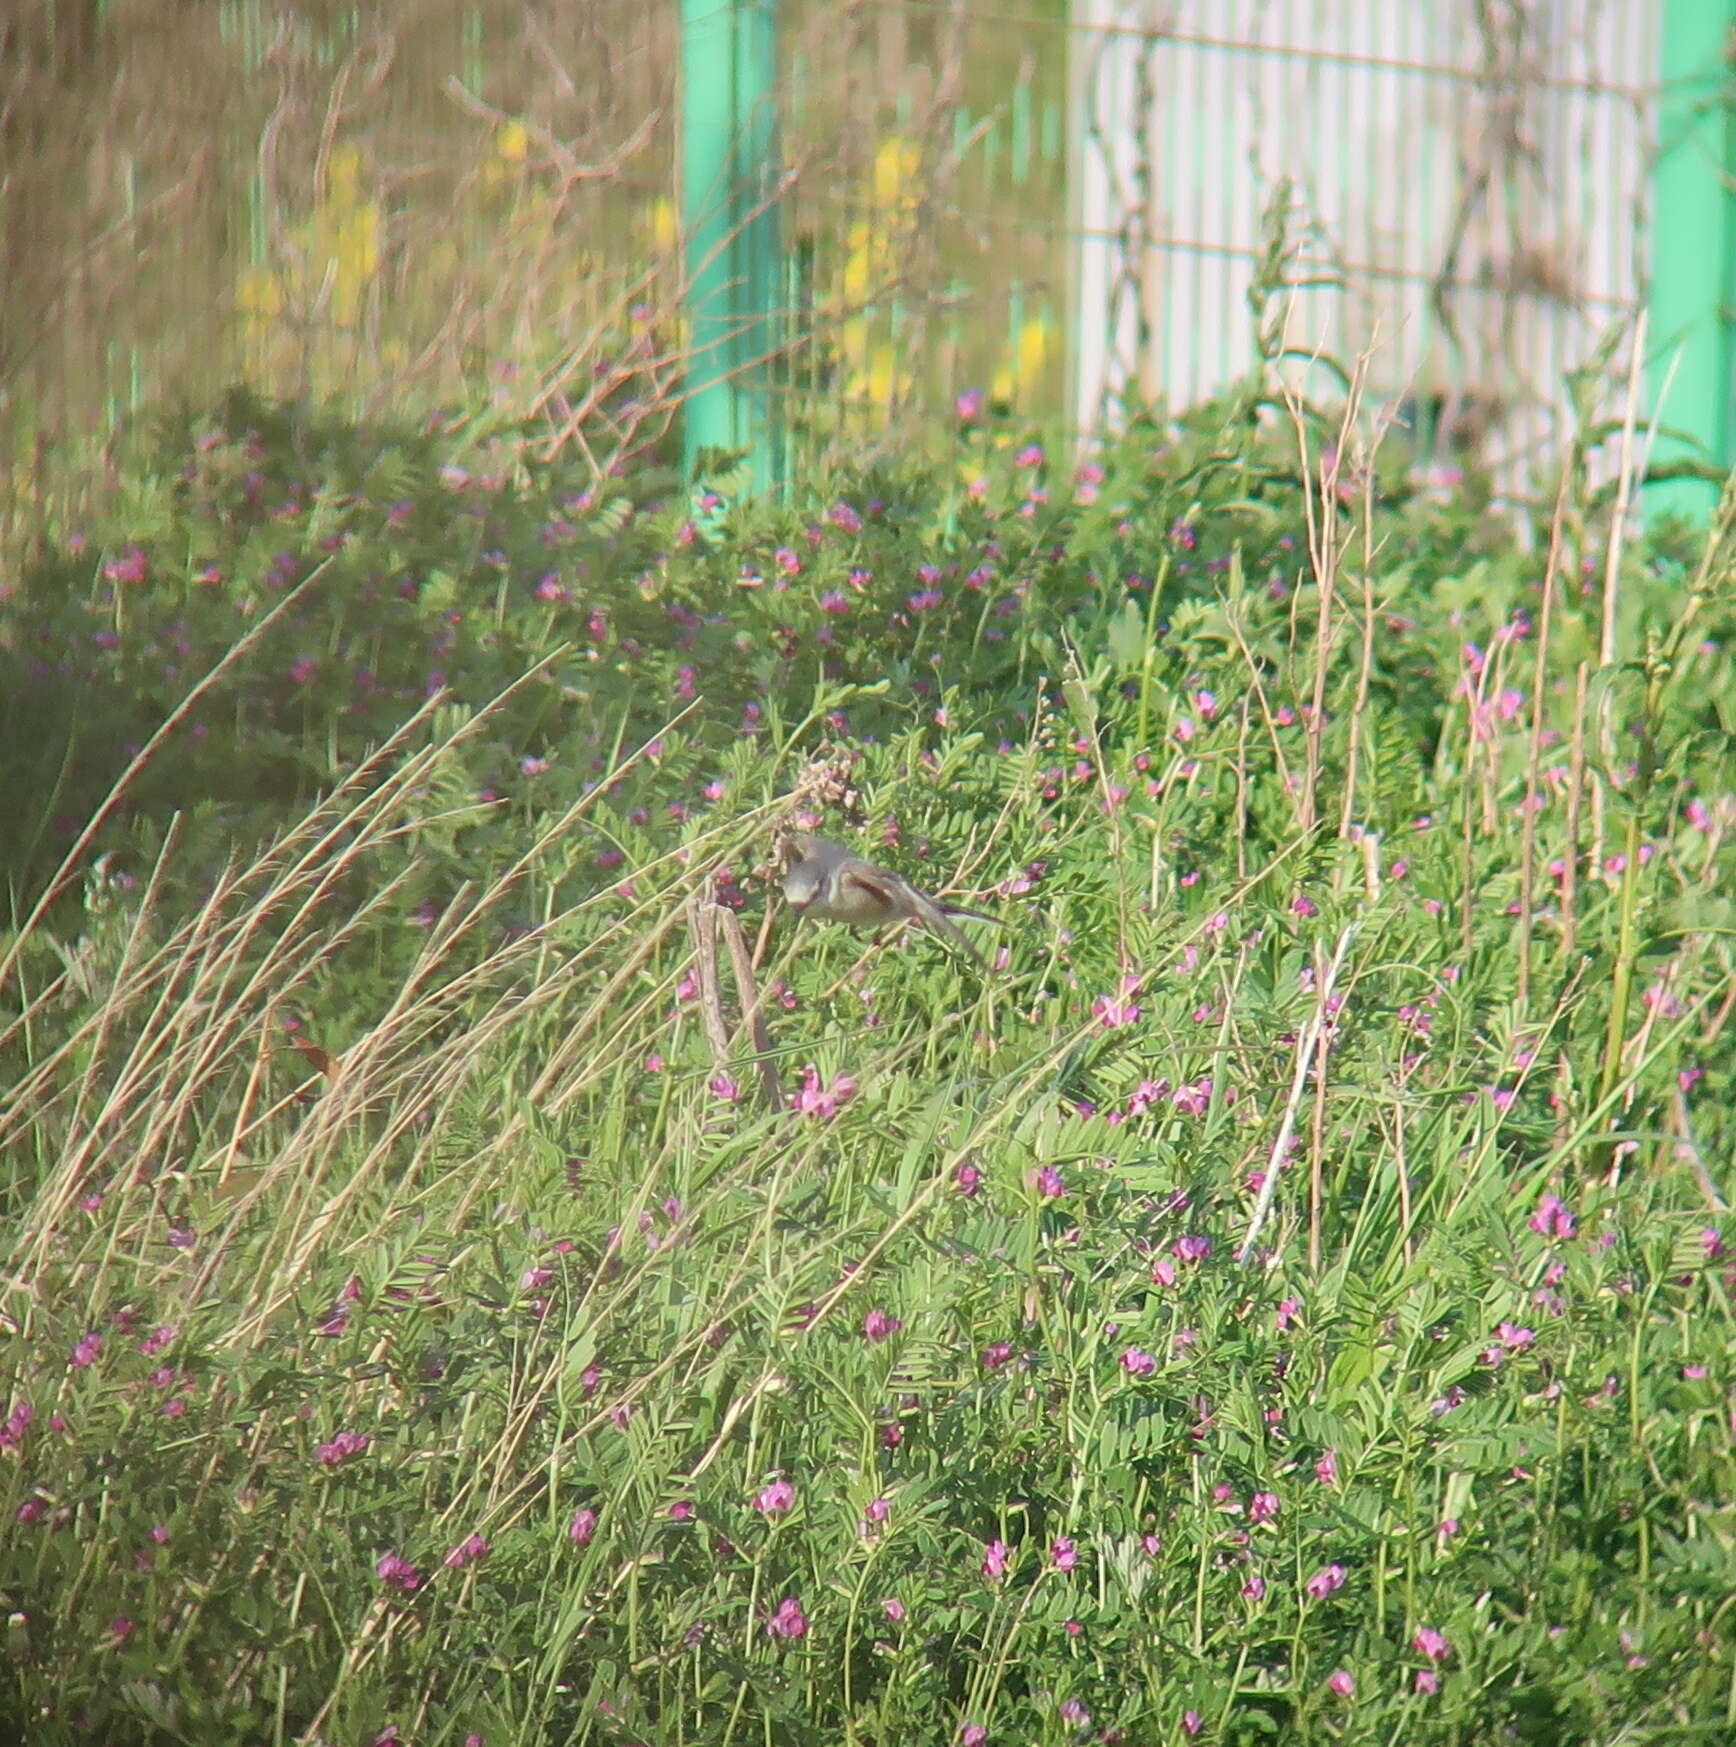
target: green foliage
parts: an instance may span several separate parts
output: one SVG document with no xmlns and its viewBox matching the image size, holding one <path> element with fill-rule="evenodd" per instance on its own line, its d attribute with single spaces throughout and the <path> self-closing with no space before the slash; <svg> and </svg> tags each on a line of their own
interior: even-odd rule
<svg viewBox="0 0 1736 1747">
<path fill-rule="evenodd" d="M 1601 549 L 1567 551 L 1541 652 L 1542 552 L 1383 470 L 1369 534 L 1252 403 L 1144 425 L 1075 476 L 993 427 L 960 430 L 955 467 L 888 468 L 773 507 L 693 506 L 667 475 L 595 481 L 505 433 L 461 456 L 441 431 L 358 431 L 240 402 L 157 433 L 113 526 L 68 536 L 0 607 L 14 926 L 0 941 L 8 1372 L 0 1594 L 13 1620 L 0 1718 L 29 1739 L 828 1742 L 1176 1740 L 1441 1741 L 1719 1738 L 1732 1689 L 1730 1148 L 1730 608 L 1725 556 L 1639 547 L 1621 561 L 1617 664 L 1599 669 Z M 777 900 L 771 828 L 793 812 L 1004 921 L 986 978 L 920 932 L 876 942 L 795 919 Z M 745 1031 L 719 1053 L 702 1020 L 686 906 L 710 877 L 752 942 L 783 1105 L 770 1105 Z M 1340 535 L 1325 595 L 1309 552 L 1326 516 Z M 1252 1231 L 1262 1177 L 1277 1167 L 1272 1219 Z"/>
</svg>

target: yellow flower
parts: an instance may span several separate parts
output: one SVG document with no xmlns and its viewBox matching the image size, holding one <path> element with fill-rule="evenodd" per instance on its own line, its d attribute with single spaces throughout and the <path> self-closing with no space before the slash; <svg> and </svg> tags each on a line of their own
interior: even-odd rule
<svg viewBox="0 0 1736 1747">
<path fill-rule="evenodd" d="M 901 136 L 893 135 L 882 141 L 877 151 L 873 169 L 873 197 L 875 205 L 883 209 L 891 209 L 905 194 L 905 186 L 915 174 L 920 164 L 920 150 L 916 143 Z"/>
<path fill-rule="evenodd" d="M 679 239 L 679 228 L 674 201 L 666 197 L 660 197 L 651 203 L 649 210 L 649 225 L 653 245 L 659 252 L 668 253 L 674 251 Z"/>
<path fill-rule="evenodd" d="M 527 158 L 529 141 L 527 129 L 521 121 L 515 119 L 502 124 L 497 132 L 496 149 L 500 159 L 508 163 L 521 163 Z"/>
<path fill-rule="evenodd" d="M 1016 370 L 1021 382 L 1028 382 L 1034 377 L 1040 374 L 1047 359 L 1049 347 L 1049 325 L 1046 318 L 1034 318 L 1023 323 L 1018 338 L 1016 356 Z"/>
<path fill-rule="evenodd" d="M 237 286 L 237 306 L 254 321 L 266 323 L 282 314 L 285 301 L 283 286 L 276 273 L 267 266 L 254 266 L 243 271 Z"/>
</svg>

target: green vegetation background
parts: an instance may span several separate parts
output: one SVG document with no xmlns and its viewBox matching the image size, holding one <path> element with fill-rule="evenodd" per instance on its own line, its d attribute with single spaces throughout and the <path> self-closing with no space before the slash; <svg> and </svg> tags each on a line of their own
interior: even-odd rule
<svg viewBox="0 0 1736 1747">
<path fill-rule="evenodd" d="M 651 460 L 601 480 L 502 431 L 363 427 L 238 398 L 141 436 L 111 510 L 54 538 L 0 606 L 0 773 L 12 922 L 0 942 L 6 1365 L 1 1719 L 19 1740 L 359 1742 L 1717 1741 L 1736 1728 L 1736 1374 L 1730 1312 L 1730 591 L 1728 527 L 1608 550 L 1610 515 L 1574 456 L 1555 527 L 1507 525 L 1473 494 L 1428 495 L 1321 426 L 1229 400 L 1174 424 L 1138 423 L 1089 470 L 973 417 L 940 462 L 890 463 L 753 509 L 700 508 Z M 874 941 L 795 922 L 776 900 L 772 831 L 794 812 L 1004 919 L 986 978 L 920 933 Z M 707 1038 L 686 907 L 708 878 L 747 931 L 786 1107 L 772 1108 L 749 1043 Z M 1238 1261 L 1273 1165 L 1272 1215 Z"/>
</svg>

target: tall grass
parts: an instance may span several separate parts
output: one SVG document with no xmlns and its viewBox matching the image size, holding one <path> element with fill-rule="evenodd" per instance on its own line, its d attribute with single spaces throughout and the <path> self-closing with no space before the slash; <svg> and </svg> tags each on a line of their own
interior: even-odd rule
<svg viewBox="0 0 1736 1747">
<path fill-rule="evenodd" d="M 489 704 L 437 693 L 305 806 L 275 796 L 256 836 L 119 806 L 5 942 L 8 1406 L 1 1589 L 13 1619 L 3 1714 L 28 1739 L 317 1741 L 1712 1740 L 1736 1726 L 1726 1014 L 1736 996 L 1728 947 L 1727 516 L 1693 569 L 1657 547 L 1621 555 L 1624 665 L 1598 659 L 1599 600 L 1558 514 L 1546 559 L 1384 481 L 1347 426 L 1327 464 L 1303 415 L 1284 445 L 1203 419 L 1073 482 L 1013 445 L 973 456 L 983 487 L 911 479 L 895 516 L 794 505 L 669 552 L 655 586 L 715 618 L 715 657 L 683 704 L 673 642 L 574 668 L 556 640 Z M 1006 919 L 987 977 L 918 932 L 875 941 L 795 920 L 778 901 L 774 828 L 796 815 Z M 713 901 L 738 914 L 751 965 L 697 975 Z M 552 673 L 599 688 L 566 731 L 533 738 Z M 1563 500 L 1600 514 L 1577 474 Z"/>
</svg>

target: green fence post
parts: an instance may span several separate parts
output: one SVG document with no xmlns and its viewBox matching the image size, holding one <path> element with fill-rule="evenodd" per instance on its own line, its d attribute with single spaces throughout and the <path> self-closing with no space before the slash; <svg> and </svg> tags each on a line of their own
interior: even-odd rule
<svg viewBox="0 0 1736 1747">
<path fill-rule="evenodd" d="M 782 281 L 776 157 L 776 0 L 682 0 L 682 193 L 691 349 L 684 408 L 684 457 L 691 484 L 701 449 L 746 451 L 754 490 L 763 491 L 777 484 L 782 470 L 772 376 L 780 329 L 776 304 Z"/>
<path fill-rule="evenodd" d="M 1736 363 L 1730 308 L 1736 297 L 1736 202 L 1729 179 L 1736 167 L 1729 107 L 1720 97 L 1736 4 L 1729 0 L 1667 0 L 1662 8 L 1651 258 L 1649 398 L 1655 416 L 1685 435 L 1678 439 L 1660 436 L 1651 458 L 1655 463 L 1703 453 L 1722 466 L 1731 465 L 1733 367 Z M 1703 520 L 1717 501 L 1716 486 L 1683 479 L 1648 487 L 1645 502 L 1648 516 L 1674 512 Z"/>
</svg>

